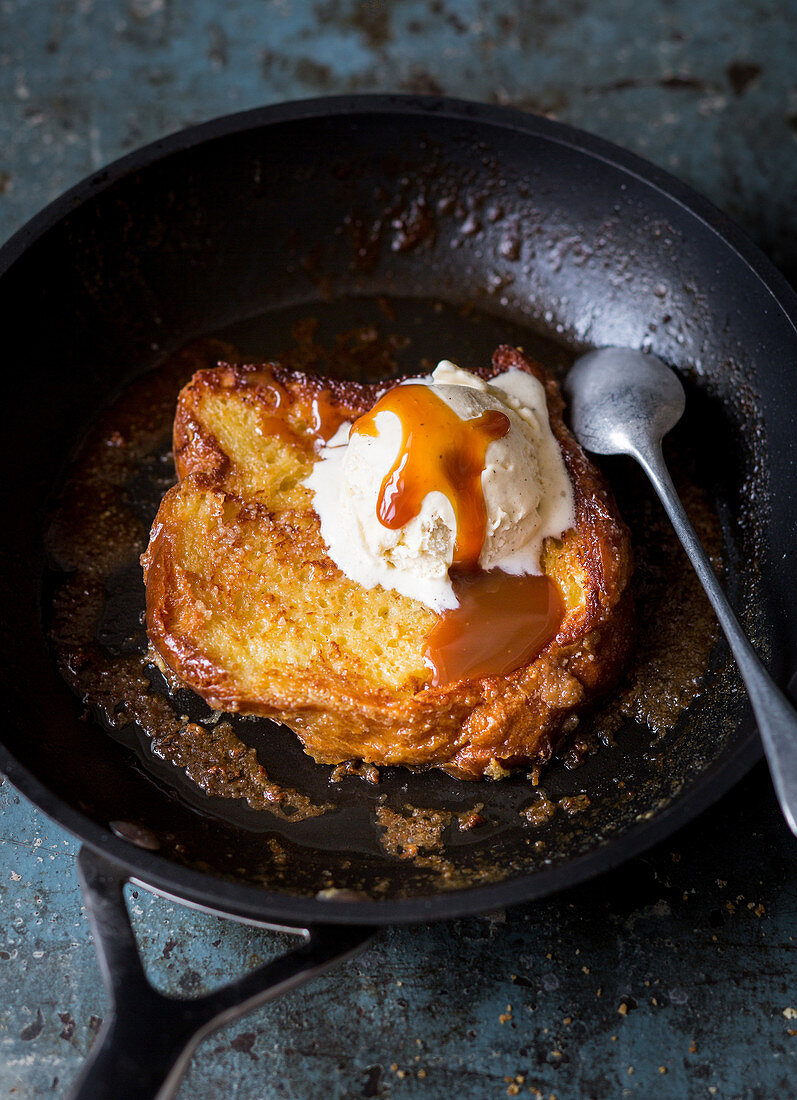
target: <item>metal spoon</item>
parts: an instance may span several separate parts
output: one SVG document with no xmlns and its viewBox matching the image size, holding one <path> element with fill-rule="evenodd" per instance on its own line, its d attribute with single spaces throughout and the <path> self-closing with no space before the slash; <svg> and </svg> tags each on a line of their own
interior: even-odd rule
<svg viewBox="0 0 797 1100">
<path fill-rule="evenodd" d="M 685 406 L 685 393 L 676 375 L 657 357 L 627 348 L 603 348 L 579 358 L 565 380 L 565 389 L 571 404 L 571 423 L 575 436 L 585 449 L 600 454 L 626 454 L 637 460 L 648 475 L 707 594 L 727 638 L 750 697 L 779 802 L 790 829 L 797 836 L 797 713 L 764 669 L 721 588 L 704 549 L 678 497 L 662 455 L 661 440 L 682 416 Z"/>
</svg>

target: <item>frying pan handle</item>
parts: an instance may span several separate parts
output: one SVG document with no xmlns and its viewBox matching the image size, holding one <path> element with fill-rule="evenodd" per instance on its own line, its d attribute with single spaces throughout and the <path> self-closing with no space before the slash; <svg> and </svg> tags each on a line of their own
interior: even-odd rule
<svg viewBox="0 0 797 1100">
<path fill-rule="evenodd" d="M 69 1094 L 70 1100 L 166 1100 L 173 1096 L 190 1059 L 199 1042 L 211 1032 L 260 1005 L 301 984 L 363 948 L 373 935 L 373 929 L 334 925 L 291 930 L 305 938 L 302 946 L 209 994 L 192 1000 L 170 999 L 155 991 L 145 976 L 123 895 L 127 875 L 119 865 L 84 847 L 78 857 L 79 875 L 103 978 L 112 1003 L 87 1062 Z"/>
</svg>

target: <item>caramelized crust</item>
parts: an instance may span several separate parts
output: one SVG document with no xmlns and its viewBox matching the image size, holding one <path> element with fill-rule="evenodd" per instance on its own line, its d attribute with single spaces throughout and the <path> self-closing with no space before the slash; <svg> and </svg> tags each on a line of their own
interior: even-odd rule
<svg viewBox="0 0 797 1100">
<path fill-rule="evenodd" d="M 628 588 L 632 559 L 628 535 L 605 481 L 578 446 L 562 420 L 563 402 L 557 383 L 514 347 L 498 348 L 485 378 L 516 367 L 534 374 L 546 387 L 550 421 L 574 487 L 577 524 L 560 540 L 547 540 L 543 565 L 563 593 L 566 612 L 558 634 L 535 660 L 511 674 L 434 687 L 423 657 L 426 639 L 438 616 L 422 603 L 378 587 L 368 591 L 344 576 L 327 555 L 309 490 L 302 483 L 312 468 L 317 442 L 370 408 L 385 388 L 313 378 L 272 365 L 220 367 L 198 372 L 180 394 L 174 427 L 174 451 L 179 482 L 162 500 L 143 562 L 147 593 L 147 631 L 161 662 L 216 709 L 276 717 L 296 730 L 310 756 L 329 764 L 357 758 L 378 765 L 438 766 L 461 778 L 499 777 L 509 767 L 545 762 L 586 704 L 610 687 L 620 673 L 631 643 L 632 610 Z"/>
</svg>

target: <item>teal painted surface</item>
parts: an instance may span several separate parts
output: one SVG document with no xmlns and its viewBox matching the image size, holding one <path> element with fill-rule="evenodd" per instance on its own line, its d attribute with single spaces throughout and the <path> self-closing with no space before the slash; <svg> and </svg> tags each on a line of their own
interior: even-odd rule
<svg viewBox="0 0 797 1100">
<path fill-rule="evenodd" d="M 715 0 L 482 2 L 327 0 L 314 4 L 285 0 L 0 0 L 0 240 L 82 175 L 144 142 L 207 117 L 288 98 L 351 91 L 439 92 L 534 109 L 608 137 L 673 171 L 732 214 L 787 273 L 797 275 L 797 7 L 792 0 L 729 6 Z M 795 844 L 779 818 L 765 773 L 761 768 L 737 792 L 662 849 L 591 885 L 541 904 L 443 926 L 385 931 L 370 950 L 353 963 L 207 1040 L 192 1065 L 180 1097 L 380 1097 L 495 1096 L 620 1097 L 781 1097 L 794 1093 L 797 1011 Z M 21 1098 L 60 1095 L 76 1073 L 106 1008 L 75 876 L 75 843 L 2 784 L 0 791 L 0 1095 Z M 284 938 L 197 914 L 141 893 L 129 899 L 141 946 L 157 985 L 182 995 L 202 991 L 283 949 Z"/>
<path fill-rule="evenodd" d="M 761 767 L 719 805 L 654 853 L 560 897 L 496 914 L 438 925 L 384 930 L 367 952 L 337 971 L 218 1032 L 201 1046 L 180 1092 L 180 1099 L 225 1100 L 230 1097 L 303 1100 L 322 1090 L 327 1097 L 524 1097 L 590 1098 L 783 1097 L 793 1095 L 797 1063 L 797 883 L 795 843 L 780 820 L 765 770 Z M 0 1095 L 27 1098 L 60 1094 L 76 1073 L 106 1009 L 74 872 L 75 843 L 27 805 L 5 784 L 0 787 L 0 974 L 4 979 L 0 1022 Z M 138 890 L 129 895 L 130 910 L 151 978 L 158 987 L 180 997 L 201 993 L 284 950 L 291 939 L 186 910 Z"/>
</svg>

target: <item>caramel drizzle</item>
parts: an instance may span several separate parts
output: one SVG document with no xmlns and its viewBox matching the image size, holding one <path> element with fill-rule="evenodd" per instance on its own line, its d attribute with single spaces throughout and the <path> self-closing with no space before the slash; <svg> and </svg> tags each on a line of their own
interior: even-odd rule
<svg viewBox="0 0 797 1100">
<path fill-rule="evenodd" d="M 481 481 L 489 443 L 506 435 L 510 427 L 509 417 L 498 410 L 489 410 L 474 418 L 463 420 L 428 386 L 417 384 L 396 386 L 380 398 L 370 411 L 359 418 L 351 430 L 370 437 L 379 434 L 374 421 L 380 412 L 389 411 L 398 416 L 402 429 L 402 440 L 396 459 L 382 482 L 377 505 L 377 517 L 389 529 L 401 528 L 419 514 L 424 498 L 435 489 L 445 494 L 454 511 L 456 526 L 453 565 L 465 570 L 477 570 L 486 532 L 487 513 Z"/>
<path fill-rule="evenodd" d="M 266 368 L 245 373 L 242 380 L 245 387 L 259 391 L 260 398 L 267 395 L 270 407 L 261 419 L 260 426 L 264 435 L 274 435 L 294 445 L 302 443 L 302 434 L 289 420 L 289 413 L 294 410 L 293 419 L 298 421 L 297 410 L 304 422 L 306 436 L 326 442 L 334 435 L 345 418 L 345 413 L 335 401 L 330 389 L 318 389 L 308 401 L 303 393 L 293 394 L 275 378 L 272 372 Z M 234 376 L 231 385 L 235 385 Z"/>
</svg>

